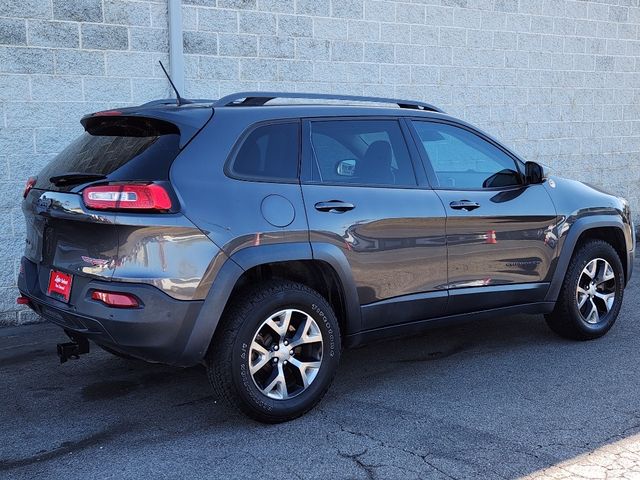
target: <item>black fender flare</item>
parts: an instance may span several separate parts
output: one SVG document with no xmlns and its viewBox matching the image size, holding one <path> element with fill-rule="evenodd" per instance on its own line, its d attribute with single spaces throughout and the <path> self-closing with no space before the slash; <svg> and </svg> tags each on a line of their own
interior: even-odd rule
<svg viewBox="0 0 640 480">
<path fill-rule="evenodd" d="M 614 215 L 595 215 L 593 216 L 587 216 L 577 219 L 570 227 L 562 244 L 561 250 L 558 256 L 556 265 L 547 295 L 545 301 L 556 302 L 558 298 L 569 264 L 576 247 L 578 240 L 583 233 L 589 230 L 597 228 L 617 228 L 624 234 L 624 223 L 621 217 Z"/>
<path fill-rule="evenodd" d="M 179 364 L 197 364 L 204 359 L 223 312 L 234 288 L 244 272 L 262 264 L 291 261 L 316 260 L 326 262 L 335 272 L 340 281 L 347 314 L 345 319 L 346 335 L 359 331 L 361 324 L 360 306 L 350 267 L 344 254 L 337 246 L 323 243 L 294 242 L 247 247 L 238 251 L 225 261 L 214 280 L 198 315 Z"/>
</svg>

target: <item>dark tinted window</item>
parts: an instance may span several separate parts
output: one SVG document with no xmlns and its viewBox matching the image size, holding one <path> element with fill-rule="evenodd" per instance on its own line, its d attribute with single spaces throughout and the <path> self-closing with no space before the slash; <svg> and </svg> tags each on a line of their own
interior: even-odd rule
<svg viewBox="0 0 640 480">
<path fill-rule="evenodd" d="M 439 186 L 446 188 L 476 189 L 500 187 L 520 184 L 521 180 L 514 160 L 500 149 L 472 132 L 462 128 L 446 124 L 432 122 L 414 121 L 414 125 L 437 177 Z"/>
<path fill-rule="evenodd" d="M 298 171 L 298 146 L 299 142 L 298 123 L 278 123 L 257 127 L 246 137 L 236 154 L 231 166 L 231 172 L 237 176 L 251 178 L 260 178 L 278 180 L 296 179 Z"/>
<path fill-rule="evenodd" d="M 314 181 L 333 184 L 343 183 L 400 186 L 416 186 L 416 180 L 409 154 L 399 123 L 394 120 L 336 120 L 311 122 L 310 129 Z"/>
<path fill-rule="evenodd" d="M 180 136 L 176 127 L 165 122 L 141 118 L 115 118 L 97 119 L 87 124 L 87 130 L 54 158 L 38 175 L 37 188 L 56 190 L 69 190 L 76 185 L 57 186 L 48 181 L 51 177 L 69 173 L 81 173 L 105 175 L 111 180 L 133 180 L 144 179 L 162 180 L 167 178 L 170 165 L 178 153 Z"/>
</svg>

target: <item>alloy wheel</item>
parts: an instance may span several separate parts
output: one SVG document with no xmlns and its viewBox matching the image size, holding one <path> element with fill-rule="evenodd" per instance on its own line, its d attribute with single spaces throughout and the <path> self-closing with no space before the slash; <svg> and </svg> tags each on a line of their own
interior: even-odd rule
<svg viewBox="0 0 640 480">
<path fill-rule="evenodd" d="M 617 284 L 616 283 L 615 273 L 609 262 L 601 258 L 597 258 L 592 260 L 585 266 L 580 275 L 578 282 L 576 293 L 576 305 L 584 321 L 590 324 L 595 324 L 600 323 L 613 307 L 616 297 Z"/>
<path fill-rule="evenodd" d="M 295 309 L 286 309 L 274 313 L 260 325 L 251 343 L 249 355 L 249 370 L 256 387 L 266 396 L 273 399 L 284 400 L 297 396 L 307 389 L 315 379 L 322 364 L 323 339 L 321 330 L 315 320 L 305 312 Z"/>
</svg>

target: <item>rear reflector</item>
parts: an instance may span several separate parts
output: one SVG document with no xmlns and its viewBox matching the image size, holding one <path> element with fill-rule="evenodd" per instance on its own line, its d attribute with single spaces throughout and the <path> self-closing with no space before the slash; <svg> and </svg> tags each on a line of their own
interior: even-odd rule
<svg viewBox="0 0 640 480">
<path fill-rule="evenodd" d="M 24 296 L 19 296 L 21 297 L 17 297 L 16 303 L 20 305 L 28 305 L 30 304 L 30 300 L 29 298 Z"/>
<path fill-rule="evenodd" d="M 111 307 L 118 308 L 136 308 L 140 306 L 138 299 L 133 295 L 129 294 L 94 290 L 91 295 L 91 299 L 99 301 Z"/>
<path fill-rule="evenodd" d="M 120 209 L 150 210 L 157 211 L 166 211 L 171 209 L 172 205 L 170 197 L 166 190 L 161 185 L 150 183 L 152 184 L 119 184 L 95 186 L 86 188 L 83 192 L 83 199 L 86 206 L 91 209 L 105 210 Z"/>
<path fill-rule="evenodd" d="M 25 185 L 23 193 L 23 198 L 26 198 L 31 189 L 33 188 L 37 181 L 37 177 L 29 177 Z"/>
</svg>

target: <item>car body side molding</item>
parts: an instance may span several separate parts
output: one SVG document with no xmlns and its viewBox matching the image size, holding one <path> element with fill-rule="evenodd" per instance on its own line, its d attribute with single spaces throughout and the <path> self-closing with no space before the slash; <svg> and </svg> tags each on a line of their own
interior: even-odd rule
<svg viewBox="0 0 640 480">
<path fill-rule="evenodd" d="M 484 320 L 494 318 L 498 316 L 504 316 L 518 314 L 539 314 L 550 313 L 553 309 L 555 304 L 552 302 L 536 302 L 530 303 L 491 309 L 469 313 L 459 314 L 399 324 L 363 331 L 352 335 L 348 335 L 344 340 L 343 345 L 349 348 L 360 346 L 375 341 L 383 339 L 424 333 L 430 329 L 439 327 L 448 326 L 480 320 Z"/>
</svg>

